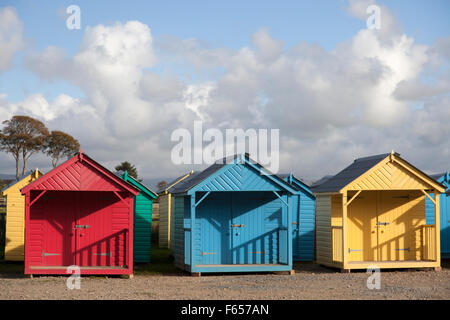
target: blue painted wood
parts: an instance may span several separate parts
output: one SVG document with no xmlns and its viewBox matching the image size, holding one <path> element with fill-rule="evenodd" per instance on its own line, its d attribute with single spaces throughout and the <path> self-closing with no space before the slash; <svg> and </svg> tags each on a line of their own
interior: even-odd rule
<svg viewBox="0 0 450 320">
<path fill-rule="evenodd" d="M 227 204 L 230 202 L 231 193 L 216 193 L 207 197 L 197 208 L 197 221 L 199 221 L 199 228 L 197 228 L 197 238 L 200 242 L 200 251 L 197 255 L 199 264 L 232 264 L 231 256 L 230 245 L 231 209 Z"/>
<path fill-rule="evenodd" d="M 292 230 L 291 230 L 293 245 L 293 261 L 314 261 L 315 229 L 315 198 L 312 194 L 308 186 L 290 174 L 285 180 L 290 183 L 299 190 L 297 194 L 292 197 L 293 214 L 292 215 Z"/>
<path fill-rule="evenodd" d="M 269 272 L 288 271 L 292 270 L 292 266 L 288 265 L 255 265 L 249 264 L 251 265 L 237 266 L 225 266 L 225 265 L 210 267 L 203 266 L 199 266 L 195 268 L 195 272 L 210 273 L 227 273 L 258 272 Z"/>
<path fill-rule="evenodd" d="M 232 260 L 234 264 L 256 264 L 273 263 L 271 257 L 274 253 L 270 252 L 266 257 L 266 246 L 272 250 L 278 251 L 278 244 L 272 240 L 274 231 L 266 232 L 266 224 L 265 207 L 275 199 L 274 195 L 267 193 L 250 192 L 249 194 L 232 194 L 232 222 L 231 233 L 232 255 Z"/>
<path fill-rule="evenodd" d="M 441 256 L 444 258 L 450 258 L 450 195 L 445 193 L 440 195 L 440 221 L 441 243 Z M 425 203 L 426 209 L 426 224 L 435 224 L 434 211 L 435 207 L 433 203 L 426 197 Z M 450 191 L 450 178 L 449 173 L 446 173 L 437 180 L 446 187 L 446 192 Z M 429 195 L 434 199 L 434 193 Z"/>
<path fill-rule="evenodd" d="M 292 235 L 290 223 L 292 216 L 293 201 L 291 197 L 294 189 L 283 181 L 275 183 L 272 179 L 260 174 L 255 168 L 248 164 L 240 164 L 236 163 L 228 165 L 190 189 L 188 193 L 174 194 L 175 200 L 175 262 L 176 266 L 191 272 L 240 272 L 271 271 L 287 271 L 292 269 Z M 283 201 L 275 195 L 274 190 L 279 193 Z M 205 265 L 214 265 L 215 267 L 205 267 Z M 286 188 L 281 187 L 286 184 Z"/>
</svg>

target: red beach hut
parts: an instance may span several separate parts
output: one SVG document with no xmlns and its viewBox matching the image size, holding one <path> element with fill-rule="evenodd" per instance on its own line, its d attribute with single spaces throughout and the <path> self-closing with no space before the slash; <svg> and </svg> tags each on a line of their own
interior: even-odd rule
<svg viewBox="0 0 450 320">
<path fill-rule="evenodd" d="M 25 196 L 25 274 L 66 274 L 68 266 L 77 265 L 80 269 L 80 274 L 102 274 L 106 275 L 119 274 L 132 275 L 133 269 L 133 197 L 139 194 L 139 191 L 80 151 L 80 153 L 22 189 L 21 193 Z"/>
</svg>

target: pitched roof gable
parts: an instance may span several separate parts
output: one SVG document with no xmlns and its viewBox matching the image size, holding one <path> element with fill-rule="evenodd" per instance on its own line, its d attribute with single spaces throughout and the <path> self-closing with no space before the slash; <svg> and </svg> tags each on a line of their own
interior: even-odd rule
<svg viewBox="0 0 450 320">
<path fill-rule="evenodd" d="M 297 189 L 302 191 L 312 196 L 312 192 L 309 185 L 304 182 L 303 180 L 296 177 L 291 173 L 287 174 L 279 174 L 278 176 L 283 179 Z"/>
<path fill-rule="evenodd" d="M 21 175 L 17 181 L 15 180 L 6 186 L 1 190 L 3 193 L 7 193 L 8 189 L 9 189 L 18 184 L 22 183 L 22 181 L 27 179 L 29 180 L 33 178 L 36 179 L 43 175 L 38 169 L 36 169 L 24 175 Z"/>
<path fill-rule="evenodd" d="M 356 159 L 352 164 L 320 185 L 311 188 L 314 193 L 336 193 L 345 188 L 353 190 L 383 190 L 409 188 L 425 189 L 431 186 L 441 191 L 443 186 L 421 171 L 402 159 L 398 153 L 388 153 Z"/>
<path fill-rule="evenodd" d="M 280 189 L 295 193 L 297 190 L 284 180 L 270 172 L 261 165 L 249 158 L 248 153 L 243 156 L 236 155 L 222 159 L 213 164 L 201 172 L 192 175 L 177 185 L 172 190 L 173 193 L 184 193 L 192 190 L 197 191 L 248 191 L 271 190 L 275 191 Z M 244 165 L 239 167 L 239 164 Z"/>
<path fill-rule="evenodd" d="M 157 197 L 157 194 L 150 189 L 141 182 L 136 179 L 128 174 L 127 171 L 123 172 L 123 171 L 115 173 L 124 180 L 140 190 L 141 191 L 148 196 L 154 199 L 158 198 Z"/>
<path fill-rule="evenodd" d="M 118 177 L 110 171 L 85 154 L 81 152 L 25 187 L 21 191 L 23 195 L 31 190 L 78 191 L 127 191 L 135 195 L 138 195 L 138 190 Z"/>
<path fill-rule="evenodd" d="M 175 179 L 169 182 L 165 187 L 158 190 L 157 193 L 158 194 L 169 192 L 172 192 L 172 190 L 176 185 L 192 175 L 194 172 L 192 169 L 191 171 L 178 177 Z"/>
</svg>

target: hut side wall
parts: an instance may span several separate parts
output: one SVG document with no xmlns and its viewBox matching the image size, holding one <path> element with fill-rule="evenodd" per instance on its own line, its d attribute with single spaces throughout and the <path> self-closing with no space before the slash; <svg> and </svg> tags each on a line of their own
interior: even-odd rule
<svg viewBox="0 0 450 320">
<path fill-rule="evenodd" d="M 135 262 L 141 262 L 145 263 L 150 262 L 151 250 L 151 242 L 152 220 L 152 212 L 153 200 L 141 193 L 135 197 L 134 208 L 134 245 L 133 258 Z"/>
<path fill-rule="evenodd" d="M 442 257 L 446 258 L 450 258 L 450 195 L 444 193 L 440 195 L 440 223 L 441 231 L 441 251 Z M 435 207 L 433 203 L 427 198 L 425 199 L 426 213 L 426 224 L 435 224 L 435 213 L 434 211 Z M 442 178 L 438 180 L 447 187 L 446 192 L 450 191 L 449 183 Z M 434 199 L 434 193 L 429 195 Z"/>
<path fill-rule="evenodd" d="M 190 235 L 189 231 L 185 231 L 185 227 L 189 227 L 189 222 L 186 218 L 185 213 L 185 203 L 188 197 L 180 196 L 174 196 L 174 234 L 173 245 L 175 262 L 175 266 L 181 269 L 186 269 L 186 265 L 188 265 L 189 260 L 189 256 L 186 257 L 185 255 L 189 255 L 190 249 L 189 243 L 185 243 L 185 239 L 190 240 Z"/>
<path fill-rule="evenodd" d="M 159 247 L 162 248 L 168 248 L 169 246 L 168 228 L 169 206 L 169 194 L 159 195 L 159 213 L 160 217 L 159 224 Z"/>
<path fill-rule="evenodd" d="M 315 226 L 315 199 L 309 195 L 302 193 L 300 195 L 300 210 L 299 233 L 299 245 L 294 247 L 294 253 L 295 261 L 314 261 L 314 246 L 315 238 L 314 234 Z"/>
<path fill-rule="evenodd" d="M 332 208 L 331 201 L 331 197 L 326 195 L 318 195 L 316 198 L 316 259 L 317 263 L 327 265 L 331 264 L 332 260 L 332 254 L 331 231 L 331 212 Z"/>
<path fill-rule="evenodd" d="M 21 195 L 20 189 L 36 179 L 33 173 L 9 188 L 4 194 L 6 197 L 6 226 L 5 249 L 5 260 L 12 261 L 24 261 L 24 233 L 25 221 L 24 223 L 25 215 L 25 196 Z"/>
</svg>

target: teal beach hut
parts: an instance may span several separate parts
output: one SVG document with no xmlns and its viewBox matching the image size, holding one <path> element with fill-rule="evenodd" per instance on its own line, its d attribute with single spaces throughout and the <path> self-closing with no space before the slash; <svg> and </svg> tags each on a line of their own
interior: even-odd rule
<svg viewBox="0 0 450 320">
<path fill-rule="evenodd" d="M 139 190 L 139 194 L 134 199 L 134 216 L 133 259 L 134 262 L 142 263 L 146 263 L 150 262 L 151 244 L 152 220 L 152 214 L 153 200 L 157 198 L 157 195 L 143 184 L 131 176 L 126 171 L 115 173 L 121 178 Z"/>
</svg>

